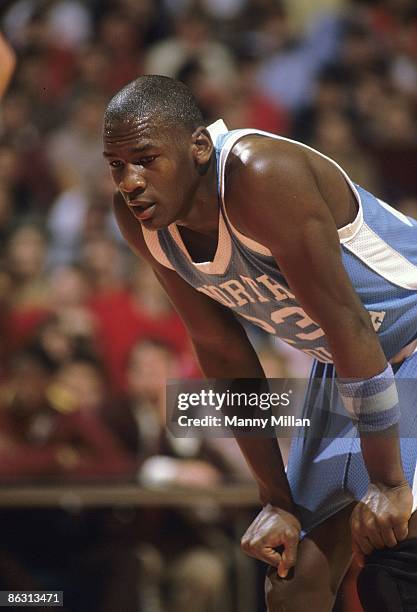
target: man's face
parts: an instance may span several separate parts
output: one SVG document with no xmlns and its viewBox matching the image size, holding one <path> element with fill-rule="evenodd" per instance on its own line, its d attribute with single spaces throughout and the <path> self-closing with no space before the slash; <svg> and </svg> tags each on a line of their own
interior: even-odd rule
<svg viewBox="0 0 417 612">
<path fill-rule="evenodd" d="M 192 138 L 183 127 L 163 127 L 161 122 L 151 117 L 138 119 L 114 120 L 104 126 L 104 156 L 108 161 L 113 181 L 132 213 L 147 229 L 154 230 L 162 228 L 186 216 L 192 202 L 192 198 L 198 183 L 198 174 L 192 150 Z"/>
</svg>

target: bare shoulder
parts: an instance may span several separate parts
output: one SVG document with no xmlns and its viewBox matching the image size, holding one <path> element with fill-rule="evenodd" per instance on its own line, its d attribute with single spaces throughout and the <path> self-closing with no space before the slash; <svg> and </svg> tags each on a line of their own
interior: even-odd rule
<svg viewBox="0 0 417 612">
<path fill-rule="evenodd" d="M 296 204 L 297 212 L 301 214 L 300 206 L 304 207 L 307 200 L 305 194 L 311 191 L 311 183 L 315 181 L 308 159 L 303 148 L 289 141 L 255 135 L 251 135 L 238 141 L 231 151 L 226 168 L 225 193 L 225 201 L 228 215 L 233 225 L 245 235 L 267 246 L 269 232 L 273 230 L 274 236 L 279 229 L 279 220 L 284 218 L 287 227 L 293 217 L 292 213 Z"/>
<path fill-rule="evenodd" d="M 252 187 L 257 188 L 259 182 L 263 182 L 268 179 L 296 171 L 304 173 L 309 171 L 310 160 L 306 149 L 293 141 L 282 139 L 277 139 L 266 136 L 254 134 L 243 137 L 234 145 L 228 158 L 226 169 L 226 176 L 227 188 L 232 194 L 239 185 L 244 185 L 245 190 Z"/>
<path fill-rule="evenodd" d="M 252 238 L 257 239 L 252 233 L 260 223 L 269 223 L 272 214 L 277 219 L 296 223 L 321 207 L 326 207 L 339 227 L 352 220 L 355 214 L 355 206 L 349 186 L 339 169 L 328 159 L 294 141 L 255 135 L 250 135 L 239 140 L 230 153 L 226 170 L 225 195 L 228 214 L 233 224 L 243 233 Z"/>
</svg>

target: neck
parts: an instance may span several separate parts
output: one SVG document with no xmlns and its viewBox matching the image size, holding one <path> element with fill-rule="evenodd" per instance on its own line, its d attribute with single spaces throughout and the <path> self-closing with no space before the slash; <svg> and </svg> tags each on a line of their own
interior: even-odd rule
<svg viewBox="0 0 417 612">
<path fill-rule="evenodd" d="M 219 209 L 217 186 L 217 166 L 214 152 L 208 166 L 202 177 L 200 182 L 193 196 L 192 203 L 187 212 L 182 218 L 177 221 L 177 225 L 199 233 L 210 235 L 217 234 Z"/>
</svg>

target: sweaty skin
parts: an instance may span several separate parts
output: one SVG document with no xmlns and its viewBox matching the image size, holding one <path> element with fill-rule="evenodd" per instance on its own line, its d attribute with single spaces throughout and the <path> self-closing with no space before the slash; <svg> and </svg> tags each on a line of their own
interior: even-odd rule
<svg viewBox="0 0 417 612">
<path fill-rule="evenodd" d="M 305 311 L 326 333 L 338 375 L 344 378 L 369 378 L 385 370 L 386 360 L 368 314 L 353 288 L 342 263 L 337 228 L 353 221 L 357 211 L 352 193 L 336 168 L 313 152 L 307 152 L 295 144 L 257 136 L 247 136 L 234 145 L 226 169 L 226 205 L 231 222 L 242 233 L 267 247 L 273 254 L 290 287 Z M 175 222 L 194 261 L 207 261 L 215 251 L 219 215 L 215 156 L 210 136 L 203 126 L 190 135 L 181 127 L 167 129 L 149 118 L 144 122 L 127 126 L 121 122 L 106 126 L 104 137 L 105 151 L 118 192 L 114 199 L 114 209 L 121 231 L 133 250 L 148 261 L 184 321 L 205 377 L 256 378 L 264 375 L 258 359 L 241 326 L 230 311 L 188 285 L 179 275 L 156 262 L 146 247 L 140 227 L 155 230 Z M 310 567 L 314 577 L 319 570 L 326 578 L 317 597 L 323 611 L 331 609 L 334 592 L 351 558 L 345 551 L 337 555 L 325 547 L 327 521 L 314 530 L 297 548 L 300 529 L 277 442 L 273 439 L 241 438 L 237 440 L 257 480 L 264 508 L 243 538 L 242 545 L 246 552 L 277 567 L 280 576 L 285 577 L 291 567 Z M 360 445 L 373 488 L 357 506 L 352 527 L 353 548 L 360 556 L 383 542 L 389 545 L 417 532 L 414 518 L 409 524 L 413 496 L 403 473 L 397 435 L 394 427 L 391 436 L 362 437 Z M 350 541 L 345 510 L 329 520 L 333 526 L 338 522 L 345 546 Z M 298 588 L 310 570 L 305 570 L 292 584 Z M 139 220 L 147 209 L 151 210 L 149 219 Z M 274 549 L 283 546 L 282 554 Z"/>
</svg>

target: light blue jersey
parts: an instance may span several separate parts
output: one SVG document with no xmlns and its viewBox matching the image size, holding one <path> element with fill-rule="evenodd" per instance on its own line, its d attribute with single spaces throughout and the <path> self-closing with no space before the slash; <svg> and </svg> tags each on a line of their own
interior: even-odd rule
<svg viewBox="0 0 417 612">
<path fill-rule="evenodd" d="M 142 228 L 149 250 L 160 263 L 174 269 L 191 285 L 232 310 L 238 315 L 324 363 L 332 363 L 333 359 L 324 332 L 304 311 L 296 299 L 268 249 L 243 235 L 232 225 L 227 215 L 227 204 L 224 199 L 224 177 L 227 158 L 235 143 L 245 135 L 258 134 L 277 139 L 282 137 L 255 130 L 237 130 L 228 132 L 223 122 L 219 121 L 209 128 L 215 145 L 218 171 L 218 187 L 221 210 L 219 216 L 219 235 L 217 249 L 212 262 L 193 263 L 175 224 L 155 233 Z M 358 203 L 358 214 L 352 223 L 338 230 L 344 266 L 356 291 L 369 314 L 387 358 L 390 359 L 417 337 L 417 222 L 405 216 L 352 182 L 341 168 L 329 160 L 338 167 L 353 191 Z"/>
<path fill-rule="evenodd" d="M 355 427 L 348 419 L 339 427 L 332 418 L 332 413 L 344 411 L 335 384 L 336 376 L 327 340 L 322 329 L 308 317 L 296 299 L 268 249 L 241 234 L 229 221 L 224 196 L 224 177 L 227 158 L 234 144 L 245 135 L 258 134 L 274 138 L 281 137 L 255 130 L 238 130 L 229 132 L 221 120 L 209 127 L 216 151 L 220 208 L 218 246 L 212 262 L 193 263 L 175 224 L 154 233 L 143 228 L 144 238 L 151 253 L 163 265 L 174 270 L 192 286 L 235 312 L 237 316 L 248 320 L 315 358 L 312 376 L 320 385 L 309 385 L 302 416 L 310 419 L 312 426 L 304 436 L 293 438 L 288 464 L 287 475 L 304 534 L 349 503 L 362 497 L 369 483 Z M 368 312 L 388 361 L 417 337 L 417 221 L 405 216 L 352 182 L 346 174 L 334 161 L 326 158 L 338 168 L 351 188 L 358 202 L 358 214 L 352 223 L 338 230 L 344 266 L 355 290 Z M 417 384 L 417 352 L 404 361 L 397 373 L 401 412 L 400 428 L 402 459 L 406 477 L 413 488 L 415 509 L 417 505 Z M 295 143 L 299 146 L 311 149 L 300 143 Z"/>
</svg>

